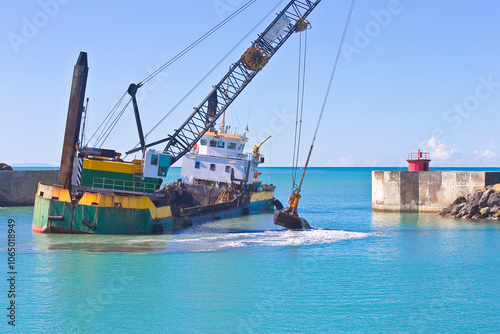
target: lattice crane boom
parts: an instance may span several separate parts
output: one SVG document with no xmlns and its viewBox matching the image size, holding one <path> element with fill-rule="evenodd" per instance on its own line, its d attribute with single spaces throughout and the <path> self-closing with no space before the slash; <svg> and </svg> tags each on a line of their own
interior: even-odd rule
<svg viewBox="0 0 500 334">
<path fill-rule="evenodd" d="M 179 128 L 175 130 L 173 134 L 166 138 L 146 145 L 146 147 L 153 146 L 167 141 L 164 151 L 172 156 L 171 164 L 173 164 L 189 152 L 207 131 L 214 127 L 217 120 L 263 67 L 294 32 L 299 32 L 308 28 L 309 24 L 306 18 L 318 4 L 322 0 L 291 0 L 272 22 L 244 53 L 236 63 L 232 64 L 228 72 L 212 90 Z M 133 153 L 134 149 L 126 153 Z"/>
</svg>

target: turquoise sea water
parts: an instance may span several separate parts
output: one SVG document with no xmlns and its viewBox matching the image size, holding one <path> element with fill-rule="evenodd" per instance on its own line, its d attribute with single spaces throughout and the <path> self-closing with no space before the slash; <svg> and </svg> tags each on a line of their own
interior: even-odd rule
<svg viewBox="0 0 500 334">
<path fill-rule="evenodd" d="M 36 235 L 31 232 L 32 207 L 0 208 L 0 248 L 2 252 L 0 295 L 0 332 L 95 333 L 413 333 L 461 333 L 470 332 L 491 333 L 500 331 L 500 223 L 496 221 L 475 221 L 448 219 L 430 214 L 375 213 L 371 211 L 371 168 L 312 168 L 306 174 L 299 211 L 317 229 L 299 232 L 283 230 L 272 223 L 272 215 L 266 214 L 213 222 L 172 235 L 154 236 L 110 236 Z M 8 292 L 7 271 L 7 219 L 16 221 L 16 326 L 14 331 L 7 323 Z M 263 169 L 262 179 L 267 181 L 271 170 L 271 181 L 278 186 L 275 196 L 285 203 L 291 189 L 291 170 L 287 168 Z M 179 169 L 172 169 L 172 180 L 178 177 Z"/>
</svg>

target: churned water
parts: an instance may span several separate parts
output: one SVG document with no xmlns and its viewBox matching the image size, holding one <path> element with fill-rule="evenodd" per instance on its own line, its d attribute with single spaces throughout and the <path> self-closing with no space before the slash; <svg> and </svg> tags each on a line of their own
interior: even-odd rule
<svg viewBox="0 0 500 334">
<path fill-rule="evenodd" d="M 375 213 L 371 211 L 371 168 L 311 168 L 306 175 L 299 211 L 315 229 L 308 231 L 286 231 L 272 224 L 272 214 L 255 215 L 229 220 L 219 220 L 172 235 L 154 236 L 114 236 L 36 235 L 31 232 L 32 207 L 0 208 L 2 265 L 3 282 L 0 286 L 1 332 L 94 333 L 380 333 L 441 333 L 476 332 L 491 333 L 500 331 L 500 224 L 496 221 L 475 221 L 448 219 L 430 214 Z M 287 168 L 263 169 L 262 178 L 277 185 L 276 197 L 285 203 L 291 189 L 291 170 Z M 16 222 L 16 265 L 15 298 L 8 298 L 8 219 Z M 15 329 L 8 324 L 9 302 L 15 300 Z M 173 169 L 171 178 L 176 179 L 179 170 Z"/>
</svg>

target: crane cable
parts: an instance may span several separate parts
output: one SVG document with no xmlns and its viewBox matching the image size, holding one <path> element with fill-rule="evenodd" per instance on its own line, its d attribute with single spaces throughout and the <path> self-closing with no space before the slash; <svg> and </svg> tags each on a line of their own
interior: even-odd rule
<svg viewBox="0 0 500 334">
<path fill-rule="evenodd" d="M 113 107 L 111 110 L 92 135 L 87 141 L 87 143 L 83 146 L 87 148 L 89 144 L 92 139 L 97 135 L 97 138 L 96 138 L 94 146 L 96 146 L 100 139 L 107 130 L 108 128 L 109 122 L 110 122 L 119 106 L 122 102 L 127 93 L 125 92 Z M 101 127 L 103 127 L 100 134 L 98 136 L 97 134 Z"/>
<path fill-rule="evenodd" d="M 355 0 L 352 0 L 351 5 L 346 21 L 344 29 L 335 60 L 323 102 L 318 120 L 312 141 L 308 154 L 302 175 L 302 177 L 299 185 L 296 189 L 297 193 L 299 193 L 304 179 L 305 174 L 317 135 L 324 111 L 329 95 L 335 74 L 342 49 L 349 24 L 354 6 L 355 4 Z"/>
<path fill-rule="evenodd" d="M 188 46 L 165 63 L 141 81 L 138 86 L 141 86 L 145 84 L 191 50 L 242 12 L 255 2 L 257 0 L 250 0 L 226 18 L 212 28 Z M 130 103 L 130 99 L 125 106 L 118 114 L 113 121 L 111 121 L 116 111 L 121 104 L 124 98 L 128 94 L 125 92 L 98 127 L 90 138 L 85 146 L 87 146 L 94 137 L 97 136 L 94 146 L 96 147 L 103 144 Z M 102 128 L 101 132 L 98 135 L 98 131 Z"/>
<path fill-rule="evenodd" d="M 237 10 L 222 21 L 207 32 L 187 47 L 161 66 L 148 76 L 139 83 L 140 86 L 145 84 L 181 57 L 208 37 L 235 17 L 246 9 L 257 0 L 250 0 Z"/>
<path fill-rule="evenodd" d="M 305 30 L 305 35 L 304 42 L 302 42 L 302 32 L 300 33 L 299 42 L 299 48 L 298 52 L 299 56 L 298 60 L 298 71 L 297 90 L 296 113 L 296 119 L 294 141 L 294 146 L 292 162 L 292 173 L 293 189 L 297 188 L 296 187 L 296 179 L 298 168 L 298 162 L 300 150 L 301 136 L 303 117 L 304 98 L 305 84 L 306 64 L 307 46 L 307 30 Z M 304 50 L 302 51 L 302 44 L 304 44 Z M 303 60 L 301 60 L 302 56 L 302 52 L 304 54 Z"/>
<path fill-rule="evenodd" d="M 100 144 L 96 143 L 96 147 L 98 144 L 100 149 L 104 143 L 109 136 L 116 125 L 132 101 L 131 98 L 125 105 L 115 119 L 109 128 L 108 132 L 101 138 L 101 142 Z"/>
<path fill-rule="evenodd" d="M 185 95 L 183 97 L 154 127 L 145 135 L 145 138 L 155 130 L 174 110 L 192 93 L 195 89 L 199 87 L 203 81 L 219 67 L 222 62 L 226 59 L 234 52 L 236 48 L 240 46 L 250 35 L 252 33 L 273 13 L 284 0 L 282 0 L 274 7 L 237 43 L 231 50 L 227 52 L 225 56 L 219 60 L 217 64 L 216 64 L 206 73 L 204 77 L 196 83 L 190 91 Z M 135 148 L 139 145 L 135 145 L 137 146 L 133 148 Z"/>
<path fill-rule="evenodd" d="M 154 127 L 145 134 L 144 138 L 146 138 L 177 108 L 186 98 L 190 96 L 193 91 L 201 85 L 221 64 L 225 60 L 257 29 L 281 4 L 285 0 L 281 0 L 245 35 L 241 40 L 230 50 L 194 85 L 165 115 Z M 140 144 L 138 142 L 133 149 L 137 148 Z"/>
<path fill-rule="evenodd" d="M 272 184 L 272 151 L 272 137 L 270 138 L 269 149 L 269 184 L 273 185 Z"/>
</svg>

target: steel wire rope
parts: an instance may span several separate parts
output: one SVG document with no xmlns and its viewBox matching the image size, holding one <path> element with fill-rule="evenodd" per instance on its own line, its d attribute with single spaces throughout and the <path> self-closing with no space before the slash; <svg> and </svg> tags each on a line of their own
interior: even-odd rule
<svg viewBox="0 0 500 334">
<path fill-rule="evenodd" d="M 297 141 L 298 122 L 299 114 L 299 93 L 300 95 L 299 89 L 300 85 L 301 61 L 301 44 L 302 34 L 299 34 L 299 44 L 298 57 L 299 55 L 298 64 L 298 69 L 297 78 L 298 76 L 297 91 L 296 112 L 294 136 L 294 144 L 292 160 L 292 180 L 293 186 L 292 184 L 293 189 L 295 187 L 296 171 L 295 160 Z"/>
<path fill-rule="evenodd" d="M 101 143 L 99 146 L 100 149 L 104 143 L 111 133 L 114 128 L 125 111 L 128 107 L 131 102 L 131 98 L 125 105 L 120 112 L 116 117 L 112 124 L 110 126 L 109 131 L 107 131 L 107 134 L 103 138 Z M 97 142 L 96 144 L 98 144 Z"/>
<path fill-rule="evenodd" d="M 114 125 L 120 119 L 124 111 L 122 107 L 122 109 L 115 117 L 114 114 L 118 108 L 116 108 L 113 112 L 113 113 L 106 123 L 106 126 L 103 128 L 98 136 L 95 141 L 93 147 L 101 147 L 104 143 L 105 142 L 101 142 L 104 137 L 108 137 L 110 132 L 114 127 L 113 123 Z M 131 98 L 127 103 L 126 105 L 130 104 Z M 121 105 L 121 100 L 120 102 L 118 105 Z M 114 115 L 114 120 L 113 118 Z M 101 143 L 100 145 L 98 144 Z"/>
<path fill-rule="evenodd" d="M 313 145 L 317 135 L 319 127 L 324 111 L 329 95 L 337 67 L 342 49 L 349 24 L 351 17 L 354 5 L 355 5 L 355 0 L 352 0 L 351 6 L 349 12 L 344 29 L 340 43 L 337 52 L 335 60 L 329 81 L 328 86 L 326 91 L 318 121 L 314 134 L 312 144 Z"/>
<path fill-rule="evenodd" d="M 184 55 L 211 35 L 235 17 L 246 9 L 257 0 L 250 0 L 237 10 L 207 32 L 192 43 L 187 47 L 172 58 L 149 75 L 138 84 L 143 85 L 153 78 L 173 63 Z"/>
<path fill-rule="evenodd" d="M 349 24 L 355 3 L 355 0 L 352 0 L 349 12 L 346 21 L 344 29 L 341 40 L 339 45 L 334 63 L 325 95 L 314 134 L 305 165 L 301 180 L 299 185 L 296 191 L 300 192 L 302 183 L 304 179 L 305 174 L 314 145 L 325 108 L 329 95 L 337 67 L 340 56 L 344 42 L 346 34 Z"/>
<path fill-rule="evenodd" d="M 114 118 L 110 117 L 106 125 L 106 127 L 104 127 L 99 135 L 95 141 L 93 146 L 95 147 L 99 147 L 99 149 L 103 145 L 105 140 L 103 140 L 103 138 L 107 138 L 115 126 L 118 121 L 122 116 L 126 108 L 130 103 L 132 99 L 129 99 L 124 108 L 122 108 L 120 112 L 115 116 L 114 117 L 114 113 L 119 109 L 117 107 L 116 109 L 113 113 Z M 120 101 L 119 106 L 121 103 Z"/>
<path fill-rule="evenodd" d="M 140 82 L 139 85 L 143 85 L 145 84 L 172 64 L 211 35 L 246 9 L 257 0 L 250 0 L 237 10 L 211 29 L 188 46 L 157 69 Z M 97 144 L 103 137 L 107 138 L 109 136 L 109 132 L 106 136 L 105 133 L 110 129 L 105 127 L 111 126 L 109 122 L 123 100 L 123 99 L 127 93 L 126 91 L 116 104 L 101 123 L 98 128 L 87 142 L 87 146 L 90 141 L 97 133 L 104 123 L 106 124 L 102 131 L 98 136 L 95 146 L 97 146 Z M 130 101 L 127 101 L 127 107 L 130 103 Z M 123 111 L 118 115 L 123 115 Z M 116 125 L 116 121 L 111 129 Z"/>
<path fill-rule="evenodd" d="M 304 50 L 302 51 L 302 33 L 300 34 L 299 43 L 299 63 L 298 68 L 297 91 L 296 114 L 296 121 L 294 141 L 294 150 L 292 164 L 292 174 L 293 188 L 297 187 L 295 182 L 298 170 L 298 162 L 300 153 L 301 133 L 303 118 L 304 97 L 305 87 L 305 82 L 307 54 L 307 30 L 305 30 L 304 46 Z M 302 53 L 303 51 L 303 61 L 302 58 Z"/>
<path fill-rule="evenodd" d="M 94 132 L 90 138 L 88 139 L 86 144 L 85 147 L 89 147 L 88 146 L 90 142 L 97 134 L 99 130 L 104 124 L 105 123 L 109 123 L 109 122 L 112 117 L 112 116 L 118 107 L 121 103 L 123 99 L 127 93 L 125 92 L 105 118 Z M 102 132 L 98 135 L 98 139 L 101 136 Z M 101 130 L 104 131 L 104 130 L 105 129 Z M 97 143 L 97 138 L 96 141 Z M 109 121 L 108 119 L 109 117 Z"/>
<path fill-rule="evenodd" d="M 307 30 L 305 30 L 304 51 L 303 70 L 302 79 L 301 100 L 300 113 L 299 134 L 297 147 L 296 166 L 298 166 L 301 140 L 302 121 L 303 117 L 304 102 L 305 90 L 306 67 L 307 59 Z"/>
<path fill-rule="evenodd" d="M 143 137 L 146 138 L 177 108 L 189 95 L 205 81 L 207 77 L 211 75 L 221 64 L 224 61 L 251 35 L 276 9 L 284 0 L 280 0 L 278 4 L 269 11 L 249 32 L 232 48 L 227 52 L 225 56 L 218 61 L 186 94 L 176 103 L 158 123 Z M 139 146 L 139 145 L 139 143 L 134 146 L 133 150 Z"/>
<path fill-rule="evenodd" d="M 236 132 L 237 134 L 238 130 L 237 132 L 236 130 L 241 129 L 241 123 L 239 121 L 238 114 L 235 109 L 234 107 L 235 106 L 231 104 L 230 108 L 231 114 L 232 116 L 234 113 L 234 116 L 236 120 L 237 126 L 235 130 Z"/>
<path fill-rule="evenodd" d="M 269 181 L 272 186 L 272 137 L 270 138 L 269 149 Z"/>
</svg>

